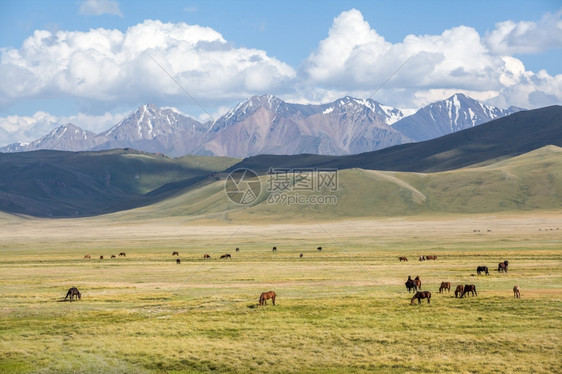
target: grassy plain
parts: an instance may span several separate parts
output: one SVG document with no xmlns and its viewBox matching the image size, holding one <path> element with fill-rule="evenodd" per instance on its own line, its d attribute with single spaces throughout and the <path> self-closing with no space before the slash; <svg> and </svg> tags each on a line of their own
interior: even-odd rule
<svg viewBox="0 0 562 374">
<path fill-rule="evenodd" d="M 185 217 L 127 220 L 118 214 L 86 219 L 62 220 L 25 219 L 0 214 L 0 372 L 114 373 L 277 372 L 313 373 L 408 372 L 502 373 L 523 372 L 551 373 L 562 372 L 562 214 L 558 212 L 535 212 L 523 214 L 457 215 L 400 218 L 317 220 L 313 217 L 289 224 L 262 223 L 258 220 L 194 220 Z M 411 305 L 404 283 L 408 275 L 422 277 L 423 289 L 433 292 L 432 304 Z M 462 299 L 437 292 L 441 281 L 476 284 L 479 296 Z M 259 293 L 273 289 L 278 293 L 277 306 L 257 307 Z M 82 290 L 81 302 L 60 302 L 71 285 Z M 509 274 L 497 274 L 497 263 L 509 259 Z M 475 276 L 477 265 L 488 265 L 490 276 Z M 437 254 L 437 261 L 416 261 L 421 254 Z M 512 288 L 517 283 L 522 289 L 521 299 L 513 299 Z M 179 250 L 182 263 L 178 266 L 170 252 Z M 127 258 L 107 258 L 122 251 L 127 252 Z M 234 257 L 226 261 L 217 257 L 226 252 Z M 400 263 L 397 256 L 407 256 L 410 262 Z M 209 253 L 213 258 L 204 262 L 202 254 Z"/>
</svg>

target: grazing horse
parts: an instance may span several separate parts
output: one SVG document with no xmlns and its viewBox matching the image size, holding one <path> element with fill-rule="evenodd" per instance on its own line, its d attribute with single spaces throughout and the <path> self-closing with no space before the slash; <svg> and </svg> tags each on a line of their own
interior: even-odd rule
<svg viewBox="0 0 562 374">
<path fill-rule="evenodd" d="M 318 251 L 322 251 L 322 247 L 318 247 L 317 250 Z"/>
<path fill-rule="evenodd" d="M 421 304 L 421 299 L 427 299 L 429 305 L 431 297 L 431 292 L 427 291 L 417 291 L 415 295 L 411 298 L 411 304 L 414 304 L 414 300 L 416 299 L 418 300 L 418 304 Z"/>
<path fill-rule="evenodd" d="M 487 275 L 489 275 L 488 267 L 486 266 L 478 266 L 477 269 L 477 274 L 479 275 L 483 272 Z"/>
<path fill-rule="evenodd" d="M 229 254 L 223 254 L 225 255 L 221 255 L 220 258 L 221 259 L 231 258 L 231 255 Z"/>
<path fill-rule="evenodd" d="M 103 260 L 104 258 L 104 256 L 102 255 L 100 255 L 100 260 Z"/>
<path fill-rule="evenodd" d="M 476 288 L 475 285 L 465 285 L 464 288 L 464 290 L 461 296 L 461 298 L 463 298 L 465 294 L 472 293 L 472 296 L 477 296 Z"/>
<path fill-rule="evenodd" d="M 428 255 L 430 256 L 426 256 L 424 257 L 428 260 L 435 260 L 437 259 L 437 255 Z"/>
<path fill-rule="evenodd" d="M 239 250 L 239 247 L 236 247 L 235 250 L 237 252 L 239 252 L 240 248 Z"/>
<path fill-rule="evenodd" d="M 172 256 L 177 255 L 175 256 L 179 256 L 179 252 L 175 251 L 173 251 Z"/>
<path fill-rule="evenodd" d="M 260 296 L 259 300 L 259 304 L 260 306 L 267 305 L 267 300 L 270 299 L 272 300 L 273 305 L 275 305 L 275 302 L 276 294 L 274 291 L 270 291 L 268 292 L 263 292 Z"/>
<path fill-rule="evenodd" d="M 409 293 L 413 290 L 416 291 L 417 291 L 417 288 L 416 284 L 413 279 L 409 276 L 407 282 L 406 280 L 405 285 Z"/>
<path fill-rule="evenodd" d="M 402 256 L 400 258 L 399 256 L 399 261 L 402 262 L 403 261 L 407 262 L 408 260 L 406 257 Z"/>
<path fill-rule="evenodd" d="M 120 252 L 119 255 L 119 257 L 124 256 L 122 257 L 126 257 L 126 253 L 124 252 Z"/>
<path fill-rule="evenodd" d="M 273 252 L 277 251 L 277 247 L 275 245 L 272 249 L 272 251 L 275 251 Z"/>
<path fill-rule="evenodd" d="M 209 259 L 212 257 L 208 254 L 204 254 L 203 258 L 205 259 Z"/>
<path fill-rule="evenodd" d="M 518 285 L 513 286 L 514 298 L 520 298 L 520 289 Z"/>
<path fill-rule="evenodd" d="M 71 287 L 68 291 L 64 300 L 66 300 L 70 295 L 70 302 L 72 302 L 73 298 L 80 299 L 81 301 L 81 294 L 77 288 L 75 287 Z"/>
<path fill-rule="evenodd" d="M 300 253 L 299 257 L 302 258 L 303 257 L 303 253 Z"/>
<path fill-rule="evenodd" d="M 501 262 L 498 265 L 498 272 L 506 272 L 507 274 L 508 268 L 508 263 L 510 263 L 506 260 L 507 261 Z"/>
<path fill-rule="evenodd" d="M 84 259 L 91 259 L 91 256 L 90 255 L 86 255 L 85 254 Z"/>
<path fill-rule="evenodd" d="M 451 283 L 449 282 L 441 282 L 441 285 L 439 289 L 439 293 L 443 293 L 445 289 L 446 290 L 448 291 L 446 292 L 450 292 Z"/>
<path fill-rule="evenodd" d="M 461 298 L 464 290 L 464 286 L 462 285 L 457 285 L 455 292 L 455 298 L 459 297 L 460 296 Z"/>
<path fill-rule="evenodd" d="M 117 258 L 116 257 L 115 255 L 111 255 L 112 260 L 113 258 Z"/>
<path fill-rule="evenodd" d="M 176 259 L 176 263 L 179 264 L 181 264 L 181 259 L 177 258 L 179 259 Z"/>
</svg>

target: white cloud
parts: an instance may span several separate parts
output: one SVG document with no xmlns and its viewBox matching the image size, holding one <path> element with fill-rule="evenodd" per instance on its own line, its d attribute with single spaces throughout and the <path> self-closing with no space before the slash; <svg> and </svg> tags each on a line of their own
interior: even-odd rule
<svg viewBox="0 0 562 374">
<path fill-rule="evenodd" d="M 187 99 L 184 91 L 168 76 L 167 71 L 189 92 L 200 99 L 243 98 L 256 94 L 283 90 L 295 75 L 294 69 L 282 62 L 269 56 L 262 50 L 234 47 L 223 38 L 221 34 L 210 28 L 182 23 L 163 23 L 159 21 L 147 20 L 128 29 L 124 32 L 100 28 L 84 32 L 62 31 L 54 33 L 40 29 L 25 40 L 20 49 L 7 49 L 3 51 L 0 66 L 0 106 L 35 97 L 64 97 L 105 103 L 106 107 L 121 104 L 135 105 L 146 102 L 165 102 L 170 106 Z"/>
<path fill-rule="evenodd" d="M 86 0 L 80 4 L 79 13 L 85 15 L 104 15 L 102 14 L 116 15 L 122 17 L 123 16 L 119 8 L 119 4 L 115 1 L 105 0 Z"/>
<path fill-rule="evenodd" d="M 407 35 L 401 43 L 389 43 L 369 25 L 358 10 L 353 9 L 342 13 L 334 19 L 327 38 L 321 41 L 302 66 L 300 72 L 303 83 L 298 86 L 299 94 L 316 102 L 320 96 L 331 99 L 337 93 L 344 92 L 353 96 L 371 97 L 382 84 L 383 88 L 372 98 L 388 104 L 405 107 L 420 106 L 445 98 L 456 92 L 463 92 L 476 98 L 486 98 L 490 101 L 509 102 L 514 105 L 531 108 L 562 101 L 562 91 L 558 83 L 559 78 L 549 76 L 546 72 L 536 73 L 526 70 L 522 62 L 514 57 L 492 53 L 487 44 L 492 37 L 483 40 L 475 29 L 467 26 L 459 26 L 446 30 L 439 35 Z M 532 35 L 545 35 L 562 25 L 559 12 L 556 16 L 545 16 L 541 22 L 533 27 L 527 27 L 527 44 L 533 44 Z M 542 45 L 555 46 L 562 37 L 562 32 L 557 31 L 555 36 L 543 39 Z M 396 72 L 403 63 L 403 68 Z"/>
<path fill-rule="evenodd" d="M 554 14 L 546 13 L 539 22 L 522 21 L 517 23 L 510 21 L 501 22 L 496 24 L 496 28 L 485 36 L 485 43 L 492 53 L 498 55 L 529 54 L 538 53 L 553 48 L 558 48 L 562 47 L 562 9 Z"/>
<path fill-rule="evenodd" d="M 72 123 L 84 129 L 97 133 L 103 132 L 121 120 L 128 113 L 120 113 L 114 114 L 107 112 L 105 114 L 96 116 L 80 113 L 70 116 L 55 116 L 46 112 L 39 111 L 31 116 L 23 116 L 13 115 L 4 117 L 0 117 L 0 146 L 18 142 L 31 142 L 48 133 L 60 125 L 67 123 Z"/>
</svg>

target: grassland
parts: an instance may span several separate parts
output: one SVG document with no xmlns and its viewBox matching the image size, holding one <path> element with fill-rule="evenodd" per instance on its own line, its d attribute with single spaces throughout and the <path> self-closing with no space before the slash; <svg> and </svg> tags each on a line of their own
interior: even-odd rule
<svg viewBox="0 0 562 374">
<path fill-rule="evenodd" d="M 0 216 L 0 372 L 114 373 L 277 372 L 314 373 L 409 372 L 502 373 L 523 372 L 552 373 L 562 371 L 562 214 L 554 210 L 522 214 L 450 215 L 370 219 L 318 220 L 313 216 L 293 222 L 278 223 L 255 218 L 249 213 L 242 219 L 172 217 L 133 219 L 135 212 L 74 220 L 47 220 Z M 411 305 L 404 283 L 408 275 L 420 275 L 424 289 L 433 292 L 432 304 Z M 436 292 L 441 281 L 476 284 L 479 296 L 462 299 Z M 259 292 L 275 289 L 278 295 L 277 306 L 257 307 Z M 72 285 L 82 290 L 81 302 L 59 302 Z M 509 274 L 499 274 L 495 271 L 498 261 L 510 260 Z M 490 276 L 475 276 L 477 265 L 490 266 Z M 437 261 L 416 261 L 421 254 L 437 254 Z M 511 289 L 517 283 L 522 289 L 521 299 L 514 299 Z M 179 250 L 182 263 L 178 266 L 170 252 Z M 232 253 L 233 259 L 226 261 L 216 258 L 223 253 Z M 124 250 L 126 258 L 107 259 Z M 400 263 L 397 256 L 407 256 L 410 262 Z M 204 262 L 202 254 L 209 253 L 213 258 Z M 91 260 L 83 259 L 84 254 L 93 255 Z"/>
</svg>

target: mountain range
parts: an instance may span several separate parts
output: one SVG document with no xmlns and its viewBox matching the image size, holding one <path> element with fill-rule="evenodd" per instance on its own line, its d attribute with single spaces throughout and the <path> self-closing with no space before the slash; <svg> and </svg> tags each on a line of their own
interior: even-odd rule
<svg viewBox="0 0 562 374">
<path fill-rule="evenodd" d="M 119 149 L 91 152 L 71 152 L 46 150 L 0 154 L 0 212 L 43 217 L 79 217 L 119 212 L 130 217 L 159 217 L 178 216 L 201 217 L 233 217 L 238 214 L 256 220 L 312 214 L 320 218 L 403 215 L 440 212 L 468 213 L 547 209 L 561 210 L 562 204 L 562 148 L 562 106 L 553 106 L 534 110 L 524 111 L 432 140 L 395 146 L 376 151 L 344 156 L 304 154 L 300 155 L 260 155 L 242 160 L 224 157 L 190 156 L 171 158 L 161 154 L 147 153 L 129 149 Z M 269 204 L 265 188 L 256 204 L 250 207 L 236 206 L 228 200 L 225 191 L 225 181 L 230 172 L 239 168 L 248 168 L 257 172 L 266 186 L 268 168 L 328 168 L 338 170 L 337 205 L 297 205 L 288 207 Z"/>
<path fill-rule="evenodd" d="M 515 107 L 503 109 L 485 105 L 462 94 L 456 94 L 447 99 L 431 104 L 408 116 L 401 110 L 381 104 L 371 99 L 358 99 L 347 96 L 330 103 L 318 105 L 290 104 L 272 95 L 255 96 L 244 101 L 216 120 L 202 123 L 168 108 L 160 108 L 151 104 L 142 105 L 107 131 L 97 134 L 82 129 L 70 123 L 60 126 L 48 134 L 30 143 L 16 143 L 0 148 L 0 152 L 7 153 L 30 151 L 45 149 L 68 151 L 92 151 L 119 148 L 131 148 L 146 152 L 161 153 L 171 157 L 179 157 L 187 154 L 238 157 L 246 157 L 262 154 L 292 155 L 299 154 L 348 155 L 377 150 L 400 144 L 435 138 L 479 125 L 494 119 L 504 117 L 522 110 Z"/>
</svg>

